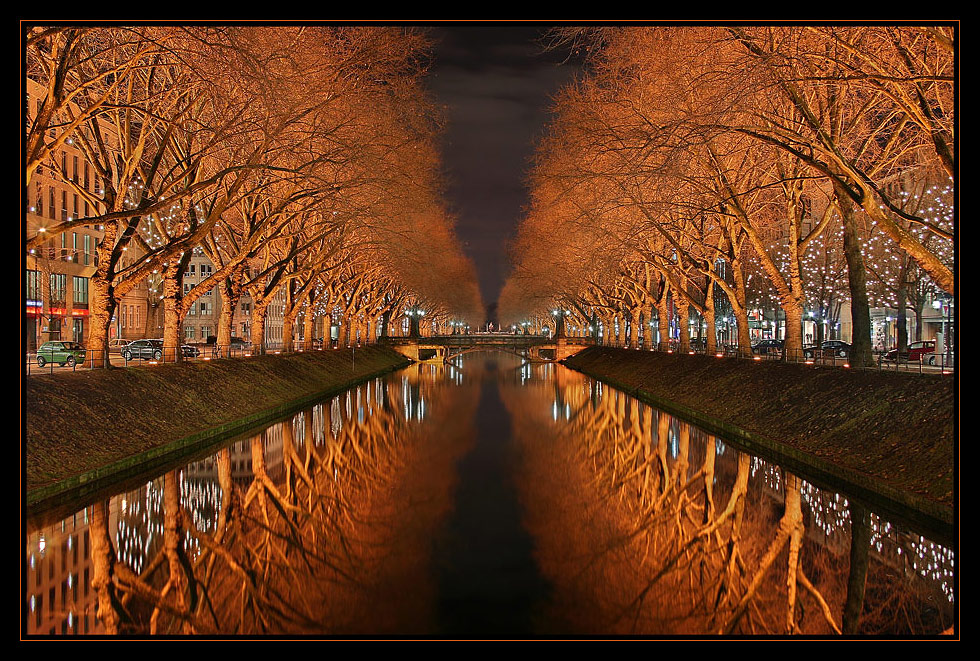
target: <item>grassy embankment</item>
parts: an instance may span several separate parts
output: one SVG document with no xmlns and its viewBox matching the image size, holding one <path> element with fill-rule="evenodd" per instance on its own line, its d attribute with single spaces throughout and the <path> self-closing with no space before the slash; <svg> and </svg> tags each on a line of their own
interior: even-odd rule
<svg viewBox="0 0 980 661">
<path fill-rule="evenodd" d="M 952 527 L 954 516 L 954 474 L 958 451 L 955 377 L 740 360 L 593 347 L 565 361 L 568 366 L 620 388 L 662 409 L 788 465 L 804 466 L 836 483 L 843 481 L 880 500 L 916 511 Z"/>
<path fill-rule="evenodd" d="M 26 378 L 23 395 L 25 421 L 22 448 L 27 505 L 93 488 L 95 484 L 187 453 L 281 416 L 301 406 L 408 363 L 406 359 L 388 348 L 366 347 L 355 351 L 336 350 L 294 354 L 91 371 L 63 371 Z"/>
</svg>

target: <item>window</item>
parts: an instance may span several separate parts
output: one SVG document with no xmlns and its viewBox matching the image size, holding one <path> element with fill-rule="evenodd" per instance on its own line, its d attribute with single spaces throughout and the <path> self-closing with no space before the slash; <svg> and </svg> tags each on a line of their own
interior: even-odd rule
<svg viewBox="0 0 980 661">
<path fill-rule="evenodd" d="M 88 306 L 88 296 L 89 282 L 88 278 L 77 276 L 73 276 L 73 304 Z"/>
<path fill-rule="evenodd" d="M 133 324 L 135 328 L 140 328 L 141 324 L 140 323 L 140 316 L 141 308 L 137 306 L 138 307 L 134 307 L 134 324 Z"/>
<path fill-rule="evenodd" d="M 40 271 L 28 270 L 26 273 L 26 299 L 30 301 L 41 301 L 40 280 Z"/>
<path fill-rule="evenodd" d="M 212 272 L 212 266 L 209 264 L 201 264 L 200 272 L 202 279 L 210 276 Z"/>
<path fill-rule="evenodd" d="M 62 189 L 61 194 L 61 221 L 67 221 L 68 217 L 67 191 Z"/>
<path fill-rule="evenodd" d="M 120 311 L 120 322 L 122 328 L 127 328 L 127 306 L 122 305 Z"/>
<path fill-rule="evenodd" d="M 66 286 L 67 278 L 66 274 L 58 274 L 54 273 L 50 275 L 50 282 L 51 300 L 52 304 L 57 303 L 63 305 L 66 299 Z"/>
<path fill-rule="evenodd" d="M 195 340 L 195 327 L 188 325 L 184 327 L 185 337 L 186 340 Z"/>
<path fill-rule="evenodd" d="M 54 187 L 50 186 L 48 188 L 48 217 L 52 219 L 56 218 L 55 203 L 55 194 Z"/>
<path fill-rule="evenodd" d="M 200 315 L 209 315 L 213 314 L 213 303 L 203 301 L 199 303 L 200 309 Z"/>
<path fill-rule="evenodd" d="M 87 160 L 83 167 L 84 172 L 83 177 L 83 184 L 85 189 L 88 190 L 89 188 L 90 177 L 89 164 Z"/>
</svg>

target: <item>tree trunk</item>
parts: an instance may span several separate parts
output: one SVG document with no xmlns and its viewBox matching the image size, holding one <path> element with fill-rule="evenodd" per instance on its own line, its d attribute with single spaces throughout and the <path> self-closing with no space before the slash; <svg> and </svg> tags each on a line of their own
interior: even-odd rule
<svg viewBox="0 0 980 661">
<path fill-rule="evenodd" d="M 643 325 L 643 341 L 642 348 L 645 350 L 649 350 L 653 345 L 653 325 L 650 319 L 650 304 L 648 301 L 647 304 L 643 306 L 643 319 L 641 322 Z"/>
<path fill-rule="evenodd" d="M 304 342 L 303 346 L 305 351 L 311 351 L 314 347 L 315 317 L 313 310 L 312 299 L 307 307 L 307 308 L 303 318 Z"/>
<path fill-rule="evenodd" d="M 855 502 L 851 502 L 851 525 L 850 564 L 847 588 L 847 595 L 842 618 L 842 634 L 856 634 L 859 628 L 861 613 L 863 609 L 867 573 L 869 566 L 869 555 L 871 544 L 871 529 L 869 521 L 869 512 L 862 506 Z"/>
<path fill-rule="evenodd" d="M 690 350 L 690 302 L 683 296 L 679 296 L 675 298 L 675 305 L 677 312 L 679 322 L 679 341 L 678 352 L 687 354 Z"/>
<path fill-rule="evenodd" d="M 165 273 L 163 284 L 164 317 L 163 340 L 163 362 L 169 363 L 182 361 L 181 343 L 182 329 L 184 318 L 182 307 L 182 286 L 177 273 L 178 269 L 168 268 Z"/>
<path fill-rule="evenodd" d="M 295 312 L 291 313 L 287 311 L 283 318 L 283 324 L 281 344 L 282 344 L 282 350 L 285 354 L 294 350 L 295 337 Z"/>
<path fill-rule="evenodd" d="M 98 265 L 89 282 L 89 334 L 86 346 L 88 356 L 93 367 L 111 367 L 108 350 L 108 342 L 110 326 L 117 304 L 112 283 L 114 274 L 111 270 L 113 249 L 116 241 L 118 229 L 117 223 L 109 223 L 105 225 L 103 239 L 97 244 L 95 257 Z"/>
<path fill-rule="evenodd" d="M 714 355 L 717 351 L 717 340 L 714 301 L 714 281 L 709 278 L 707 282 L 703 315 L 706 325 L 706 330 L 707 336 L 705 339 L 706 355 Z"/>
<path fill-rule="evenodd" d="M 669 333 L 670 323 L 669 298 L 663 295 L 656 305 L 658 321 L 657 328 L 658 339 L 657 346 L 659 351 L 668 351 L 670 344 L 670 338 Z"/>
<path fill-rule="evenodd" d="M 836 190 L 841 187 L 835 184 L 838 208 L 841 212 L 844 238 L 843 243 L 848 272 L 852 325 L 851 347 L 848 360 L 850 365 L 857 367 L 868 367 L 874 365 L 872 350 L 872 335 L 869 305 L 866 284 L 866 272 L 861 247 L 861 243 L 851 201 L 842 190 Z"/>
<path fill-rule="evenodd" d="M 252 351 L 254 355 L 264 355 L 266 352 L 265 327 L 268 307 L 268 303 L 259 303 L 253 296 L 253 304 L 251 314 L 251 331 L 250 329 Z"/>
<path fill-rule="evenodd" d="M 783 309 L 785 316 L 785 338 L 783 350 L 783 359 L 802 360 L 802 332 L 803 310 L 802 306 L 795 298 L 789 299 L 783 301 Z"/>
<path fill-rule="evenodd" d="M 222 287 L 222 305 L 219 315 L 216 337 L 216 343 L 215 350 L 222 350 L 222 355 L 226 357 L 230 356 L 231 350 L 230 344 L 233 332 L 234 312 L 241 298 L 241 291 L 230 278 L 225 278 Z"/>
<path fill-rule="evenodd" d="M 120 633 L 120 626 L 125 618 L 125 612 L 122 607 L 114 580 L 116 556 L 112 544 L 112 537 L 109 530 L 109 521 L 108 502 L 100 501 L 90 507 L 91 557 L 93 573 L 92 586 L 96 596 L 96 615 L 108 635 L 116 635 Z"/>
</svg>

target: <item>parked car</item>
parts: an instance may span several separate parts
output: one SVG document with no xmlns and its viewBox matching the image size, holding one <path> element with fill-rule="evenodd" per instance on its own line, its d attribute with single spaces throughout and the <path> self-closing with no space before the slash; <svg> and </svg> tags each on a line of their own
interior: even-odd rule
<svg viewBox="0 0 980 661">
<path fill-rule="evenodd" d="M 132 341 L 130 340 L 119 338 L 113 338 L 108 341 L 108 348 L 110 353 L 120 353 L 123 347 L 124 347 Z"/>
<path fill-rule="evenodd" d="M 845 358 L 849 355 L 851 344 L 838 340 L 829 340 L 822 343 L 819 348 L 815 345 L 804 347 L 803 352 L 804 358 L 808 359 L 812 359 L 816 356 Z"/>
<path fill-rule="evenodd" d="M 142 339 L 131 342 L 121 349 L 121 356 L 127 361 L 137 359 L 158 360 L 162 359 L 163 353 L 163 341 L 154 339 Z"/>
<path fill-rule="evenodd" d="M 752 353 L 760 355 L 779 355 L 782 353 L 784 344 L 783 340 L 769 339 L 764 339 L 752 346 Z"/>
<path fill-rule="evenodd" d="M 43 367 L 48 363 L 57 363 L 61 366 L 73 367 L 76 363 L 84 361 L 85 355 L 85 350 L 79 343 L 68 341 L 49 341 L 42 344 L 38 349 L 36 353 L 36 362 L 39 367 Z"/>
<path fill-rule="evenodd" d="M 909 344 L 906 351 L 900 352 L 896 349 L 889 350 L 885 355 L 883 359 L 894 362 L 898 360 L 910 362 L 917 362 L 921 361 L 926 362 L 930 365 L 934 365 L 936 361 L 935 351 L 937 346 L 934 340 L 912 342 Z"/>
<path fill-rule="evenodd" d="M 201 353 L 200 349 L 196 346 L 184 344 L 181 347 L 183 357 L 187 357 L 194 358 L 199 357 Z"/>
</svg>

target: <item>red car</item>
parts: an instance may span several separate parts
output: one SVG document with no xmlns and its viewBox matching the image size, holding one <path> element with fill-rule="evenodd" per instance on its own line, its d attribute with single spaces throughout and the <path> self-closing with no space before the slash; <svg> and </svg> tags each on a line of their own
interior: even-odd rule
<svg viewBox="0 0 980 661">
<path fill-rule="evenodd" d="M 885 354 L 884 359 L 890 361 L 900 360 L 903 362 L 926 362 L 930 365 L 934 365 L 936 360 L 935 351 L 936 344 L 935 341 L 918 341 L 909 344 L 907 350 L 899 353 L 897 349 L 892 349 Z"/>
</svg>

